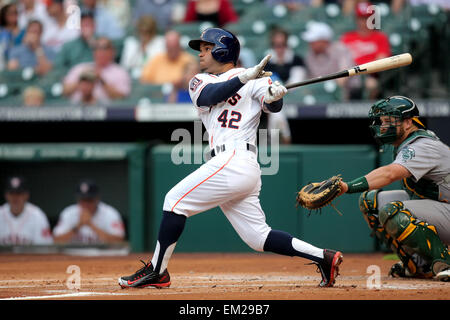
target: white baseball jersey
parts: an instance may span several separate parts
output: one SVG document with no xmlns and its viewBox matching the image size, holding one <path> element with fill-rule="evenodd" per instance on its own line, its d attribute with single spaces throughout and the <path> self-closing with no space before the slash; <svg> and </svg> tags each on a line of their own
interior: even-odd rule
<svg viewBox="0 0 450 320">
<path fill-rule="evenodd" d="M 109 234 L 119 236 L 124 236 L 125 232 L 123 222 L 119 212 L 111 206 L 102 202 L 99 202 L 97 209 L 92 218 L 92 223 L 100 229 Z M 79 224 L 81 209 L 76 203 L 64 209 L 61 213 L 57 224 L 53 231 L 53 235 L 56 237 L 67 233 L 73 229 Z M 97 234 L 87 224 L 80 227 L 72 240 L 75 243 L 83 243 L 87 244 L 92 243 L 99 243 L 100 240 Z"/>
<path fill-rule="evenodd" d="M 271 78 L 263 78 L 250 81 L 240 88 L 237 93 L 226 101 L 211 107 L 201 107 L 197 106 L 197 100 L 203 88 L 209 83 L 227 81 L 244 70 L 235 68 L 217 76 L 209 74 L 198 74 L 190 82 L 190 95 L 209 134 L 210 147 L 216 151 L 215 155 L 209 160 L 174 186 L 166 195 L 163 207 L 163 211 L 172 212 L 189 217 L 219 206 L 226 217 L 242 240 L 250 247 L 257 251 L 264 251 L 264 245 L 269 234 L 272 229 L 266 222 L 265 214 L 260 204 L 259 196 L 261 187 L 261 171 L 257 158 L 257 154 L 247 144 L 255 144 L 257 131 L 260 119 L 261 111 L 267 111 L 263 105 L 264 95 L 271 82 Z M 323 250 L 295 238 L 291 244 L 297 250 L 323 259 Z M 168 260 L 175 247 L 174 243 L 165 253 L 160 267 L 163 271 L 167 266 Z M 159 253 L 154 255 L 152 262 L 156 266 Z M 226 148 L 217 148 L 223 144 Z M 159 245 L 155 251 L 159 252 Z"/>
<path fill-rule="evenodd" d="M 191 98 L 199 113 L 199 115 L 209 135 L 209 143 L 211 148 L 232 141 L 241 141 L 256 145 L 256 135 L 260 120 L 260 116 L 261 110 L 267 111 L 264 107 L 263 101 L 267 88 L 272 82 L 268 77 L 250 81 L 246 84 L 233 96 L 226 101 L 210 107 L 198 107 L 197 100 L 202 90 L 207 84 L 221 82 L 229 80 L 246 70 L 242 68 L 235 68 L 217 76 L 212 74 L 205 73 L 197 74 L 190 82 L 189 91 Z"/>
<path fill-rule="evenodd" d="M 245 69 L 235 68 L 217 76 L 205 73 L 196 75 L 190 82 L 190 95 L 209 134 L 209 141 L 211 148 L 225 144 L 227 147 L 173 187 L 165 197 L 164 210 L 173 212 L 189 217 L 212 208 L 220 206 L 225 215 L 239 235 L 250 247 L 258 251 L 262 251 L 265 240 L 271 229 L 266 222 L 264 213 L 260 205 L 259 196 L 261 185 L 261 172 L 256 153 L 246 149 L 246 143 L 255 144 L 257 131 L 260 119 L 261 111 L 265 111 L 263 105 L 264 95 L 271 82 L 270 78 L 263 78 L 250 81 L 239 89 L 237 93 L 226 101 L 211 107 L 201 107 L 197 106 L 197 100 L 203 88 L 210 83 L 226 81 L 234 77 Z"/>
<path fill-rule="evenodd" d="M 45 214 L 40 208 L 33 204 L 29 203 L 25 204 L 23 212 L 17 216 L 11 213 L 9 204 L 6 203 L 0 207 L 0 245 L 41 245 L 52 244 L 53 240 L 51 234 L 50 227 L 47 216 Z"/>
</svg>

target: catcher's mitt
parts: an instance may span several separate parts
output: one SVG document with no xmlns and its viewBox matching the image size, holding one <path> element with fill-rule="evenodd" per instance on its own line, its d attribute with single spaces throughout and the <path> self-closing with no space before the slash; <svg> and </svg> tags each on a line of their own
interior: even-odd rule
<svg viewBox="0 0 450 320">
<path fill-rule="evenodd" d="M 319 209 L 331 203 L 339 194 L 341 190 L 340 183 L 343 179 L 339 176 L 334 176 L 322 182 L 316 182 L 308 184 L 301 189 L 297 194 L 296 201 L 297 199 L 297 206 L 300 205 L 305 208 L 312 210 Z"/>
</svg>

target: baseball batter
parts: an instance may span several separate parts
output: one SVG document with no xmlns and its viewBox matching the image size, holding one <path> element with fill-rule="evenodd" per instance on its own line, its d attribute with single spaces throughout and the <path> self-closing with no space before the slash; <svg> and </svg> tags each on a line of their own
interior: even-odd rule
<svg viewBox="0 0 450 320">
<path fill-rule="evenodd" d="M 18 176 L 8 177 L 5 193 L 6 203 L 0 207 L 0 245 L 45 245 L 52 244 L 53 240 L 48 219 L 44 212 L 38 207 L 28 201 L 29 197 L 29 189 L 26 185 L 25 178 Z"/>
<path fill-rule="evenodd" d="M 200 66 L 203 72 L 192 78 L 189 90 L 192 101 L 209 135 L 209 143 L 211 150 L 208 155 L 208 161 L 173 187 L 166 195 L 163 208 L 163 214 L 156 246 L 152 259 L 133 275 L 119 278 L 119 285 L 124 288 L 129 287 L 167 287 L 171 284 L 167 266 L 172 253 L 185 225 L 186 218 L 215 207 L 219 206 L 238 234 L 255 251 L 268 251 L 284 255 L 301 257 L 312 260 L 319 268 L 323 277 L 320 286 L 332 286 L 338 273 L 338 268 L 342 261 L 342 252 L 319 248 L 298 239 L 283 231 L 273 230 L 267 225 L 264 213 L 260 205 L 259 196 L 261 185 L 261 172 L 257 159 L 256 135 L 262 110 L 268 112 L 280 112 L 287 89 L 278 82 L 273 83 L 269 77 L 271 73 L 263 71 L 271 56 L 266 56 L 257 66 L 247 69 L 235 67 L 239 56 L 240 46 L 238 39 L 230 32 L 217 28 L 211 28 L 204 31 L 199 39 L 190 41 L 189 46 L 199 52 Z"/>
<path fill-rule="evenodd" d="M 450 148 L 441 141 L 433 132 L 426 130 L 419 118 L 419 111 L 414 101 L 404 96 L 394 96 L 380 101 L 372 106 L 369 116 L 373 122 L 371 128 L 375 139 L 381 144 L 390 144 L 394 146 L 394 161 L 390 164 L 376 169 L 364 176 L 345 183 L 341 183 L 342 191 L 349 193 L 362 192 L 359 202 L 359 206 L 373 233 L 399 256 L 401 261 L 392 266 L 389 274 L 395 277 L 411 277 L 430 278 L 434 276 L 441 281 L 450 281 L 450 257 L 447 246 L 450 242 Z M 404 190 L 382 191 L 381 188 L 399 180 L 403 181 Z"/>
</svg>

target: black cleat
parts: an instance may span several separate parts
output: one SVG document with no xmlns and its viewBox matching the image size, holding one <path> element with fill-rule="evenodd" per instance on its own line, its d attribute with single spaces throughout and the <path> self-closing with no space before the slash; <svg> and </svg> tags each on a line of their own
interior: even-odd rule
<svg viewBox="0 0 450 320">
<path fill-rule="evenodd" d="M 118 281 L 119 285 L 123 288 L 142 288 L 152 286 L 158 288 L 163 288 L 171 286 L 170 276 L 167 269 L 161 274 L 153 271 L 153 267 L 151 263 L 146 263 L 141 260 L 144 266 L 132 275 L 119 278 Z"/>
<path fill-rule="evenodd" d="M 336 277 L 339 275 L 339 266 L 343 260 L 343 256 L 341 252 L 327 249 L 324 249 L 324 260 L 320 263 L 313 263 L 317 265 L 320 272 L 322 276 L 322 280 L 319 285 L 321 287 L 331 287 L 334 285 Z"/>
</svg>

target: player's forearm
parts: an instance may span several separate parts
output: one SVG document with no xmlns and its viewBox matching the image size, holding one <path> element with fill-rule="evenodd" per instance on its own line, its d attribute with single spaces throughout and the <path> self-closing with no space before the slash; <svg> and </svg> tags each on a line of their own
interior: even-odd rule
<svg viewBox="0 0 450 320">
<path fill-rule="evenodd" d="M 234 95 L 244 84 L 240 81 L 238 77 L 235 77 L 230 80 L 216 83 L 211 83 L 205 86 L 200 94 L 199 98 L 197 100 L 197 106 L 210 106 L 215 105 L 226 100 Z"/>
<path fill-rule="evenodd" d="M 70 231 L 64 234 L 58 236 L 54 236 L 54 242 L 57 243 L 66 243 L 70 242 L 75 233 L 74 232 L 73 230 Z"/>
<path fill-rule="evenodd" d="M 123 241 L 123 237 L 121 236 L 113 235 L 106 232 L 91 223 L 89 223 L 89 227 L 98 235 L 99 239 L 105 242 L 118 242 Z"/>
<path fill-rule="evenodd" d="M 382 188 L 392 183 L 402 179 L 410 176 L 409 171 L 405 168 L 399 165 L 395 164 L 391 164 L 376 169 L 372 171 L 365 176 L 369 186 L 370 190 Z"/>
</svg>

